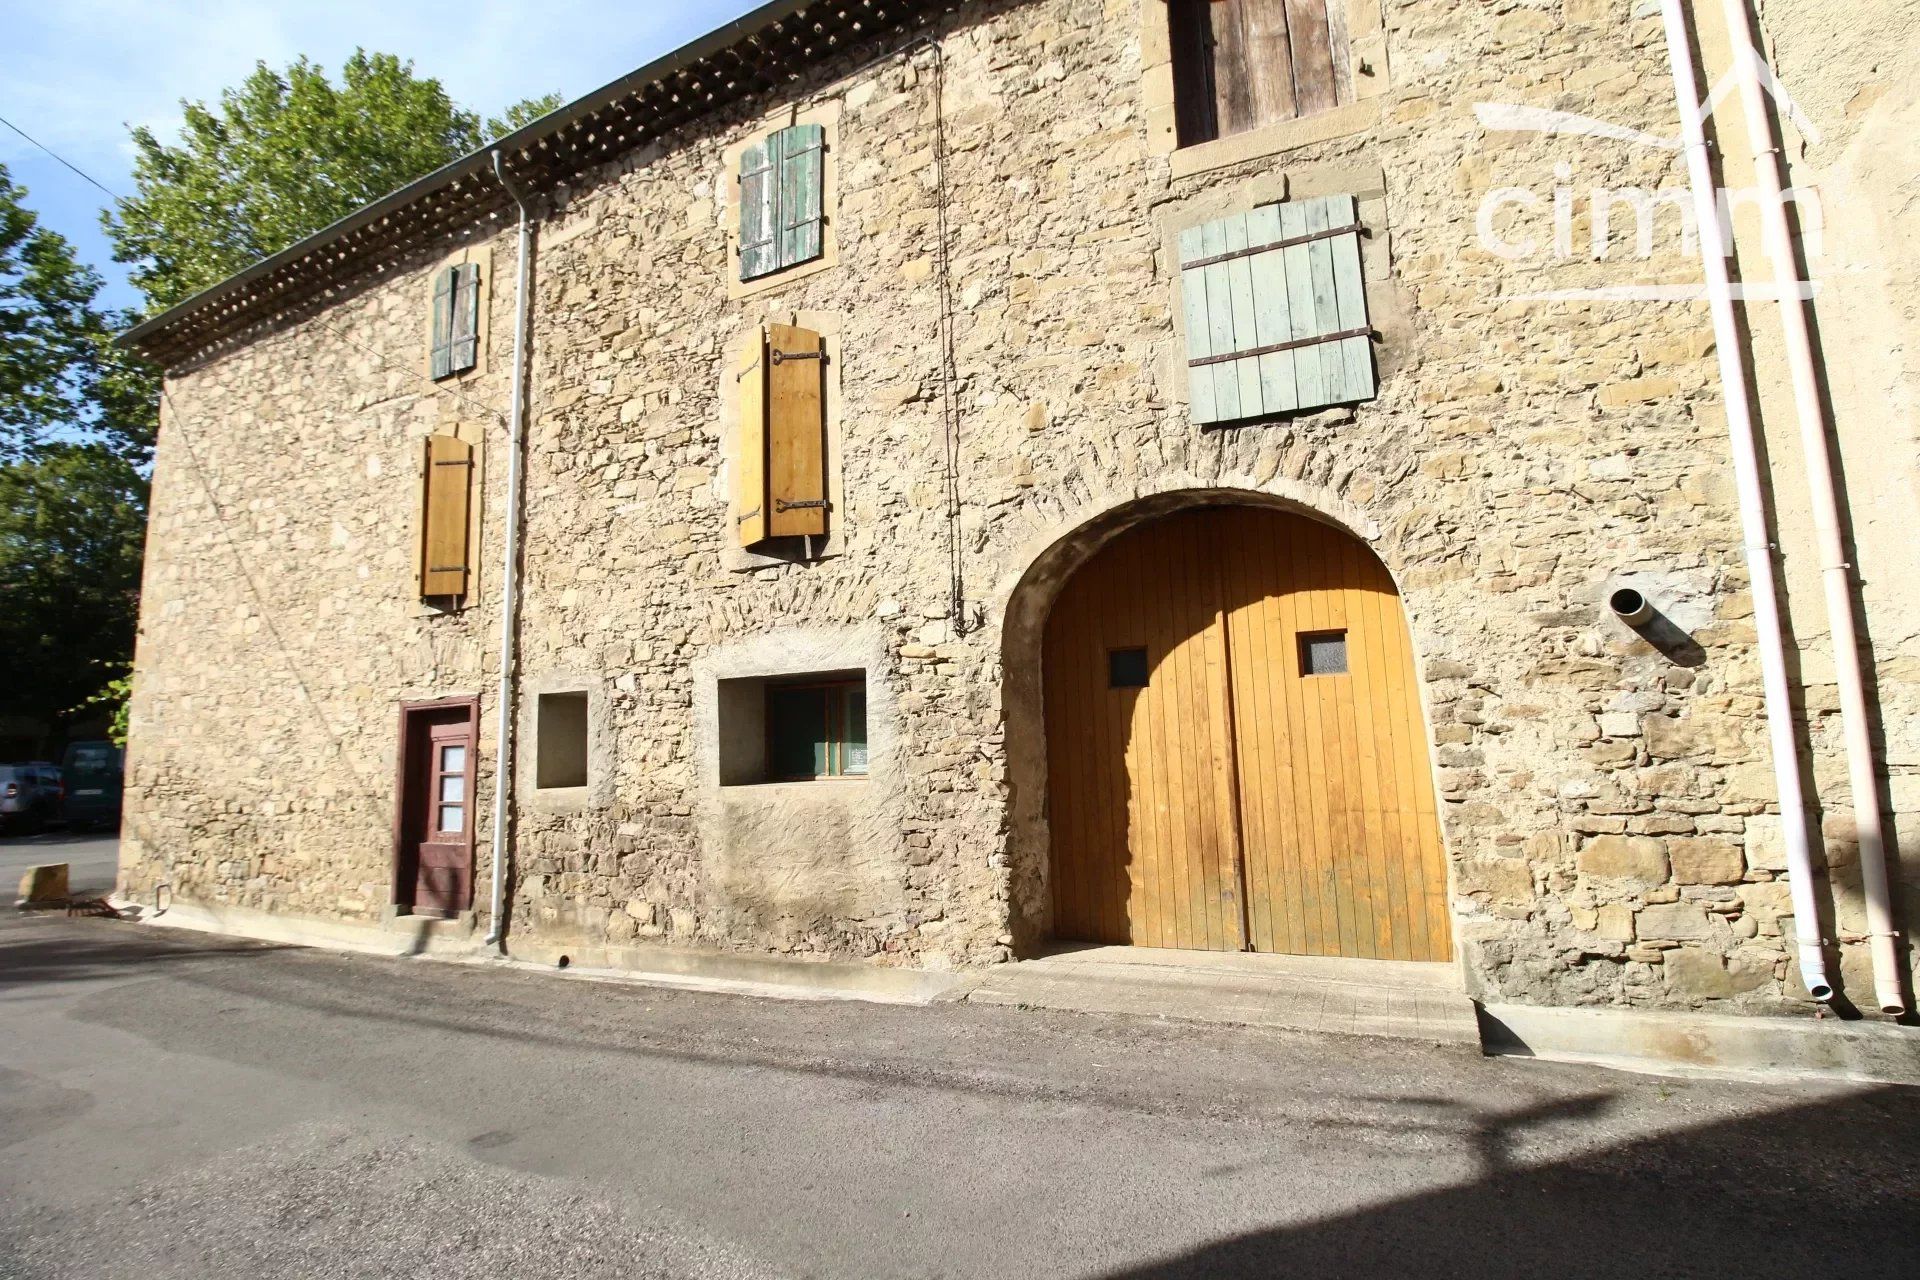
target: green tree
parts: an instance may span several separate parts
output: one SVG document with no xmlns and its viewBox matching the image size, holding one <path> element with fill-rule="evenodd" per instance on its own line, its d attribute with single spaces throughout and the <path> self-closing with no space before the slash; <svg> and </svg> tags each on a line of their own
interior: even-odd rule
<svg viewBox="0 0 1920 1280">
<path fill-rule="evenodd" d="M 0 465 L 0 649 L 7 677 L 0 685 L 0 710 L 49 723 L 57 731 L 126 666 L 133 650 L 148 483 L 137 464 L 103 443 L 56 441 L 40 445 L 33 455 Z"/>
<path fill-rule="evenodd" d="M 345 61 L 337 87 L 322 67 L 303 57 L 281 73 L 261 62 L 241 86 L 224 91 L 216 105 L 183 101 L 184 123 L 179 144 L 163 143 L 147 128 L 134 128 L 136 195 L 102 216 L 116 252 L 153 310 L 165 309 L 558 105 L 558 95 L 516 103 L 499 119 L 486 121 L 454 104 L 437 78 L 415 76 L 413 65 L 392 55 L 357 51 Z"/>
<path fill-rule="evenodd" d="M 140 461 L 151 447 L 154 390 L 149 374 L 111 348 L 111 335 L 127 318 L 95 307 L 102 283 L 98 274 L 78 261 L 66 239 L 45 228 L 25 205 L 26 190 L 13 183 L 7 169 L 0 165 L 0 463 L 28 456 L 48 439 L 92 438 Z"/>
</svg>

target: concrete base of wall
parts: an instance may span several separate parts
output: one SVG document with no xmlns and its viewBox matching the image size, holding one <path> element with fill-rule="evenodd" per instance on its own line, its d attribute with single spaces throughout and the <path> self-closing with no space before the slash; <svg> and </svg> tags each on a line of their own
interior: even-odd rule
<svg viewBox="0 0 1920 1280">
<path fill-rule="evenodd" d="M 1487 1052 L 1587 1063 L 1642 1072 L 1759 1079 L 1795 1076 L 1920 1085 L 1920 1028 L 1829 1017 L 1800 1019 L 1618 1009 L 1488 1005 L 1482 1008 L 1482 1034 Z"/>
<path fill-rule="evenodd" d="M 948 1001 L 1157 1017 L 1327 1033 L 1386 1036 L 1485 1049 L 1487 1053 L 1593 1064 L 1638 1072 L 1778 1080 L 1783 1075 L 1920 1085 L 1920 1029 L 1886 1023 L 1593 1008 L 1487 1005 L 1475 1012 L 1451 966 L 1112 947 L 1078 948 L 1019 963 L 955 972 L 808 961 L 694 948 L 513 943 L 506 959 L 483 945 L 484 932 L 470 914 L 449 921 L 399 915 L 366 925 L 191 903 L 176 903 L 161 911 L 115 898 L 115 904 L 146 923 L 273 942 L 397 957 L 410 956 L 538 969 L 578 979 L 640 983 L 774 998 L 920 1004 Z"/>
</svg>

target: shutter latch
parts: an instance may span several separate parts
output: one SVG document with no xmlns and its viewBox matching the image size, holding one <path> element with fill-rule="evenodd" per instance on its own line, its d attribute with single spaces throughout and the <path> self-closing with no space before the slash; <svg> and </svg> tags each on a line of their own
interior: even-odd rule
<svg viewBox="0 0 1920 1280">
<path fill-rule="evenodd" d="M 773 503 L 777 512 L 806 509 L 824 509 L 830 505 L 827 499 L 792 501 L 776 498 Z"/>
<path fill-rule="evenodd" d="M 777 365 L 789 360 L 814 360 L 821 359 L 823 353 L 817 350 L 797 352 L 784 352 L 777 350 L 771 351 L 771 360 L 773 364 Z"/>
<path fill-rule="evenodd" d="M 741 524 L 757 517 L 761 514 L 761 508 L 756 507 L 736 517 L 736 524 Z"/>
</svg>

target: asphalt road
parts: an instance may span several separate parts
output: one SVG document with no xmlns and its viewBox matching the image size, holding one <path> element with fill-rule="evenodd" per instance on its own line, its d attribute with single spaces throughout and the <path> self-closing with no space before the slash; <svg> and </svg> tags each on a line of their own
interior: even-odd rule
<svg viewBox="0 0 1920 1280">
<path fill-rule="evenodd" d="M 1920 1276 L 1920 1092 L 1883 1087 L 1678 1081 L 1394 1043 L 959 1005 L 918 1008 L 760 1000 L 419 960 L 386 960 L 247 944 L 106 921 L 39 917 L 0 920 L 0 1277 L 125 1277 L 861 1277 L 1501 1277 Z"/>
</svg>

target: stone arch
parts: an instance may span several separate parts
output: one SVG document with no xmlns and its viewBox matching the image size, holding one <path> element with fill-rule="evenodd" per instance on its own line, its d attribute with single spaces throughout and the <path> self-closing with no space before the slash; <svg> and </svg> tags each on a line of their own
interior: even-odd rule
<svg viewBox="0 0 1920 1280">
<path fill-rule="evenodd" d="M 1052 899 L 1048 877 L 1049 835 L 1046 814 L 1047 776 L 1042 650 L 1047 617 L 1060 590 L 1076 571 L 1121 532 L 1194 507 L 1245 505 L 1285 511 L 1330 525 L 1372 546 L 1380 536 L 1379 524 L 1363 510 L 1324 489 L 1276 476 L 1262 484 L 1249 477 L 1214 480 L 1172 474 L 1124 491 L 1099 494 L 1063 512 L 1029 539 L 1014 561 L 1019 567 L 999 584 L 991 602 L 1000 631 L 1003 721 L 1005 730 L 1008 923 L 1016 956 L 1034 954 L 1052 938 Z M 1419 681 L 1424 723 L 1432 724 L 1423 680 Z M 1416 670 L 1419 662 L 1419 635 L 1414 635 Z M 1431 737 L 1426 756 L 1432 768 Z"/>
</svg>

